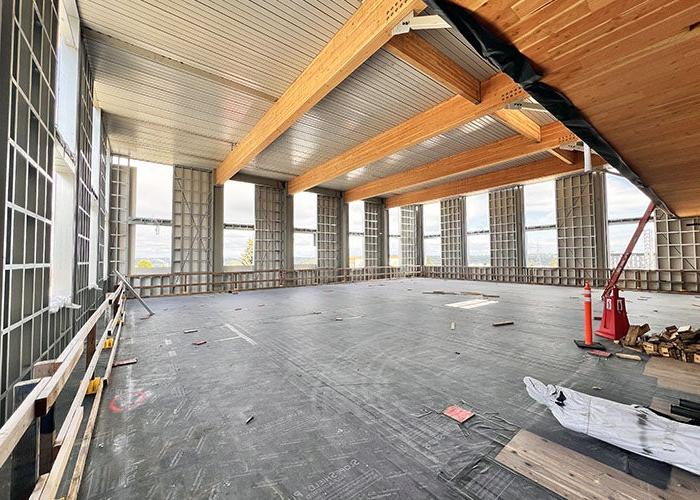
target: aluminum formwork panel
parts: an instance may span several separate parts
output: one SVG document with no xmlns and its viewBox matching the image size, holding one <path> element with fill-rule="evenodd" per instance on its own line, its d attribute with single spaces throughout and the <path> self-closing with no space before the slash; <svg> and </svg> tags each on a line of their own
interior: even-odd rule
<svg viewBox="0 0 700 500">
<path fill-rule="evenodd" d="M 129 233 L 130 188 L 130 159 L 122 157 L 118 159 L 118 163 L 112 165 L 110 173 L 110 188 L 109 197 L 110 201 L 109 212 L 109 248 L 108 252 L 109 264 L 109 286 L 114 287 L 117 283 L 117 279 L 114 273 L 115 269 L 124 276 L 129 275 L 129 253 L 128 249 Z"/>
<path fill-rule="evenodd" d="M 700 292 L 700 285 L 697 272 L 700 268 L 700 224 L 700 218 L 691 218 L 681 219 L 669 217 L 662 209 L 656 209 L 655 216 L 656 238 L 659 281 L 659 289 L 666 291 Z"/>
<path fill-rule="evenodd" d="M 517 281 L 519 276 L 523 275 L 524 263 L 524 221 L 523 190 L 521 185 L 495 191 L 489 192 L 489 210 L 491 253 L 491 265 L 494 279 L 500 281 Z"/>
<path fill-rule="evenodd" d="M 558 249 L 558 266 L 560 270 L 560 284 L 569 285 L 582 285 L 582 280 L 589 280 L 593 286 L 599 286 L 603 284 L 606 277 L 599 269 L 605 269 L 607 256 L 605 229 L 605 210 L 604 175 L 598 171 L 558 178 L 556 182 L 556 198 Z"/>
<path fill-rule="evenodd" d="M 465 208 L 464 197 L 457 197 L 444 200 L 440 202 L 441 246 L 441 266 L 446 278 L 460 278 L 464 262 L 464 242 Z"/>
<path fill-rule="evenodd" d="M 172 273 L 193 273 L 186 278 L 188 292 L 199 293 L 210 290 L 208 273 L 212 271 L 212 228 L 213 182 L 212 173 L 176 165 L 173 169 L 173 204 L 172 227 Z M 174 284 L 181 282 L 175 275 Z"/>
<path fill-rule="evenodd" d="M 276 286 L 284 284 L 276 281 L 279 275 L 278 271 L 285 269 L 286 259 L 286 224 L 287 220 L 286 207 L 286 194 L 285 190 L 269 186 L 255 185 L 255 233 L 254 256 L 254 267 L 256 271 L 277 271 L 260 275 L 256 275 L 259 279 L 263 279 L 268 283 L 275 282 Z"/>
<path fill-rule="evenodd" d="M 49 310 L 50 253 L 53 213 L 53 158 L 55 99 L 55 46 L 52 34 L 56 32 L 58 18 L 54 3 L 50 2 L 43 9 L 35 10 L 31 0 L 0 2 L 1 23 L 0 38 L 0 79 L 2 83 L 0 103 L 0 178 L 2 182 L 3 211 L 1 228 L 4 248 L 0 253 L 2 304 L 0 308 L 0 425 L 13 410 L 12 388 L 16 382 L 28 377 L 33 363 L 50 352 L 52 345 L 70 331 L 71 325 L 66 330 L 52 329 Z"/>
<path fill-rule="evenodd" d="M 375 268 L 379 266 L 380 262 L 380 232 L 379 228 L 380 220 L 380 212 L 382 208 L 381 204 L 373 201 L 365 201 L 365 219 L 364 232 L 365 236 L 364 240 L 365 252 L 365 268 Z"/>
<path fill-rule="evenodd" d="M 337 272 L 339 265 L 339 231 L 340 227 L 339 212 L 339 205 L 337 197 L 319 194 L 317 197 L 317 238 L 318 266 L 321 270 L 319 273 L 319 277 L 322 282 L 333 280 Z"/>
<path fill-rule="evenodd" d="M 418 243 L 417 232 L 417 205 L 405 206 L 401 208 L 401 236 L 400 240 L 401 256 L 401 267 L 418 265 L 417 250 Z"/>
</svg>

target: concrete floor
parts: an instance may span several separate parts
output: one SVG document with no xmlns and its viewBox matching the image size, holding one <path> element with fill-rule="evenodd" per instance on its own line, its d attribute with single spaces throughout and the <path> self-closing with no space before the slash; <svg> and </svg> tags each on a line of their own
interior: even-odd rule
<svg viewBox="0 0 700 500">
<path fill-rule="evenodd" d="M 416 279 L 149 300 L 157 315 L 147 319 L 138 303 L 131 301 L 117 359 L 138 357 L 138 364 L 115 368 L 100 414 L 81 491 L 82 498 L 482 498 L 486 499 L 557 498 L 552 494 L 492 460 L 518 429 L 525 428 L 664 488 L 671 468 L 561 428 L 545 408 L 529 398 L 521 381 L 527 375 L 624 403 L 649 404 L 654 395 L 677 399 L 682 393 L 656 387 L 656 379 L 642 375 L 644 363 L 592 357 L 574 346 L 572 339 L 582 337 L 582 301 L 579 289 L 423 279 Z M 630 318 L 635 323 L 649 322 L 654 330 L 670 324 L 700 324 L 700 309 L 691 306 L 694 296 L 625 292 Z M 466 310 L 445 305 L 479 297 L 423 294 L 430 290 L 475 291 L 499 295 L 497 303 Z M 453 403 L 472 409 L 477 415 L 461 427 L 438 412 Z M 516 325 L 494 328 L 492 322 L 512 319 Z M 191 345 L 199 339 L 208 341 L 204 346 Z"/>
</svg>

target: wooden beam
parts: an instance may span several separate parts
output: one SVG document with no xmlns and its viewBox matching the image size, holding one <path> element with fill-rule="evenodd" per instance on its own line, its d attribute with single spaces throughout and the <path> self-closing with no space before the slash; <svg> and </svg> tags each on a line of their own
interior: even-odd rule
<svg viewBox="0 0 700 500">
<path fill-rule="evenodd" d="M 516 136 L 465 151 L 464 152 L 385 177 L 354 188 L 345 193 L 346 202 L 356 201 L 408 188 L 427 182 L 462 173 L 475 169 L 497 164 L 506 161 L 520 158 L 556 147 L 560 144 L 576 140 L 575 136 L 558 121 L 542 127 L 542 137 L 540 142 L 534 142 L 522 136 Z"/>
<path fill-rule="evenodd" d="M 505 109 L 500 109 L 495 112 L 494 115 L 507 126 L 521 135 L 531 140 L 538 142 L 541 140 L 541 127 L 535 122 L 519 110 Z"/>
<path fill-rule="evenodd" d="M 430 43 L 414 32 L 410 31 L 407 33 L 393 37 L 384 47 L 389 52 L 406 63 L 410 65 L 457 94 L 476 104 L 480 102 L 480 81 L 467 72 L 450 58 L 437 49 Z"/>
<path fill-rule="evenodd" d="M 561 161 L 568 164 L 573 164 L 576 158 L 574 151 L 563 150 L 558 148 L 553 148 L 548 151 L 551 155 L 557 158 Z"/>
<path fill-rule="evenodd" d="M 420 0 L 410 0 L 399 2 L 395 0 L 365 0 L 361 5 L 301 74 L 271 107 L 254 127 L 226 157 L 216 170 L 216 183 L 221 185 L 233 176 L 283 133 L 301 116 L 309 110 L 391 38 L 393 28 L 408 15 L 423 10 L 426 5 Z"/>
<path fill-rule="evenodd" d="M 506 75 L 501 73 L 482 83 L 482 102 L 476 106 L 461 95 L 457 95 L 364 142 L 324 163 L 313 168 L 291 180 L 288 185 L 288 194 L 294 194 L 309 189 L 385 157 L 398 151 L 417 144 L 483 116 L 491 114 L 505 104 L 526 97 L 526 93 Z"/>
<path fill-rule="evenodd" d="M 389 197 L 386 201 L 387 208 L 391 208 L 414 204 L 425 203 L 453 196 L 461 195 L 509 185 L 535 179 L 579 171 L 583 169 L 583 155 L 578 155 L 577 161 L 571 165 L 564 163 L 553 157 L 522 165 L 462 179 L 451 181 L 438 185 Z"/>
</svg>

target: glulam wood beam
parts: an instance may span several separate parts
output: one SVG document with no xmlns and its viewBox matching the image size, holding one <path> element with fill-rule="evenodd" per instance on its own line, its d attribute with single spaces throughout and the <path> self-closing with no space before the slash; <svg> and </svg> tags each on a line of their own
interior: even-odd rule
<svg viewBox="0 0 700 500">
<path fill-rule="evenodd" d="M 561 161 L 568 164 L 573 164 L 577 156 L 574 151 L 563 150 L 558 148 L 554 148 L 548 151 L 553 156 L 557 158 Z"/>
<path fill-rule="evenodd" d="M 541 142 L 534 142 L 522 136 L 516 136 L 468 150 L 464 152 L 384 177 L 349 190 L 345 194 L 345 202 L 350 202 L 365 199 L 408 188 L 439 179 L 464 173 L 473 170 L 524 157 L 557 147 L 561 144 L 576 141 L 576 136 L 560 123 L 556 122 L 542 127 Z"/>
<path fill-rule="evenodd" d="M 427 188 L 408 192 L 389 197 L 386 201 L 387 208 L 391 208 L 414 204 L 426 203 L 454 196 L 464 195 L 481 191 L 498 188 L 518 183 L 576 172 L 583 170 L 583 157 L 582 153 L 575 153 L 575 161 L 571 164 L 565 163 L 554 157 L 544 159 L 513 167 L 448 182 Z M 605 163 L 602 159 L 596 157 L 595 164 Z"/>
<path fill-rule="evenodd" d="M 465 70 L 450 58 L 436 48 L 429 42 L 414 32 L 410 31 L 404 34 L 395 36 L 383 47 L 387 51 L 424 74 L 449 89 L 456 94 L 460 95 L 475 104 L 479 103 L 481 96 L 480 81 Z"/>
<path fill-rule="evenodd" d="M 494 112 L 495 117 L 507 126 L 519 134 L 533 141 L 538 142 L 541 140 L 541 127 L 534 121 L 518 110 L 508 109 L 501 109 Z"/>
<path fill-rule="evenodd" d="M 482 101 L 476 105 L 461 95 L 457 95 L 425 111 L 325 162 L 292 179 L 288 185 L 288 193 L 293 194 L 301 192 L 348 173 L 394 153 L 422 142 L 479 118 L 493 113 L 508 103 L 524 98 L 528 95 L 505 74 L 500 73 L 481 83 Z"/>
<path fill-rule="evenodd" d="M 248 134 L 241 140 L 216 169 L 216 183 L 221 185 L 238 172 L 284 132 L 300 117 L 309 110 L 365 61 L 391 39 L 393 28 L 410 14 L 422 11 L 426 5 L 420 0 L 365 0 L 361 5 L 301 74 L 268 110 Z"/>
</svg>

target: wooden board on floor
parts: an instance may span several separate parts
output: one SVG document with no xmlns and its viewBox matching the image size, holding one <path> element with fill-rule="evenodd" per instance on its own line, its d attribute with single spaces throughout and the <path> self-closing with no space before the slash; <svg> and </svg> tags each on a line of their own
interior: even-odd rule
<svg viewBox="0 0 700 500">
<path fill-rule="evenodd" d="M 685 471 L 673 469 L 668 489 L 663 490 L 641 480 L 553 442 L 522 429 L 501 451 L 495 459 L 502 464 L 565 498 L 576 499 L 666 499 L 697 498 L 697 494 L 700 490 L 700 479 Z"/>
<path fill-rule="evenodd" d="M 643 374 L 644 375 L 657 378 L 657 386 L 672 389 L 692 394 L 700 395 L 700 364 L 683 362 L 675 359 L 659 357 L 653 357 L 646 363 Z"/>
</svg>

